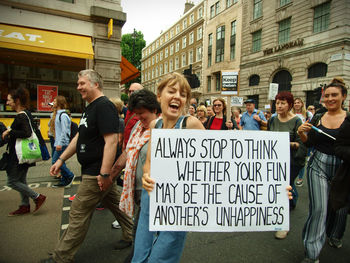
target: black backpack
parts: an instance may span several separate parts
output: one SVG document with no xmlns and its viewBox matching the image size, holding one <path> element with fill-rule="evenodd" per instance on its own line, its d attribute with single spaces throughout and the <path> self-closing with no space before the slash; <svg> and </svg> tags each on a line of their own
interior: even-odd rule
<svg viewBox="0 0 350 263">
<path fill-rule="evenodd" d="M 70 136 L 70 142 L 73 139 L 78 132 L 78 125 L 74 122 L 71 119 Z M 66 114 L 67 114 L 69 118 L 69 116 L 67 112 L 64 112 L 60 113 L 59 118 L 60 123 L 61 121 L 61 115 L 65 113 Z"/>
</svg>

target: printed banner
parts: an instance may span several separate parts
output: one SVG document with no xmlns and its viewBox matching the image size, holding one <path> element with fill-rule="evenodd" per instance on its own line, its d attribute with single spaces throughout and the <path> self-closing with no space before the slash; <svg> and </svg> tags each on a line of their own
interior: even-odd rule
<svg viewBox="0 0 350 263">
<path fill-rule="evenodd" d="M 289 230 L 289 203 L 286 188 L 289 184 L 289 132 L 241 131 L 187 130 L 175 129 L 153 129 L 151 145 L 151 176 L 156 182 L 155 187 L 150 196 L 150 231 L 190 231 L 213 232 L 266 231 Z"/>
<path fill-rule="evenodd" d="M 37 110 L 40 111 L 51 111 L 51 106 L 48 105 L 48 103 L 52 102 L 54 99 L 58 94 L 58 86 L 41 85 L 37 85 Z"/>
</svg>

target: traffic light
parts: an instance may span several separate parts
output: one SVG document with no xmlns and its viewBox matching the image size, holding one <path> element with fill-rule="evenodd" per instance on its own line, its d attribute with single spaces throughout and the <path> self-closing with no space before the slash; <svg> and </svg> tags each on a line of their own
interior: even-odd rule
<svg viewBox="0 0 350 263">
<path fill-rule="evenodd" d="M 197 75 L 192 73 L 192 65 L 189 65 L 191 66 L 187 69 L 185 69 L 183 73 L 187 80 L 191 88 L 192 89 L 196 88 L 200 86 L 200 82 L 197 76 Z"/>
</svg>

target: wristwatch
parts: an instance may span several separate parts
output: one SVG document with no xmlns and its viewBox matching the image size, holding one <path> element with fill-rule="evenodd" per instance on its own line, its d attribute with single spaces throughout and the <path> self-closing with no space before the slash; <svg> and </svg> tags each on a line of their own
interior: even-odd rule
<svg viewBox="0 0 350 263">
<path fill-rule="evenodd" d="M 110 174 L 100 174 L 101 177 L 106 178 L 110 176 Z"/>
</svg>

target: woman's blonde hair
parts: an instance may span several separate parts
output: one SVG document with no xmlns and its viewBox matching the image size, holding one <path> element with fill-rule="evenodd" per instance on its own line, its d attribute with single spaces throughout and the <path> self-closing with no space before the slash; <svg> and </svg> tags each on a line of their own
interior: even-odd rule
<svg viewBox="0 0 350 263">
<path fill-rule="evenodd" d="M 56 102 L 56 107 L 54 109 L 52 117 L 50 121 L 50 125 L 49 129 L 50 131 L 53 135 L 55 138 L 55 121 L 57 113 L 57 107 L 59 107 L 61 109 L 66 109 L 68 108 L 68 104 L 66 98 L 64 96 L 60 95 L 59 95 L 55 98 Z"/>
<path fill-rule="evenodd" d="M 188 105 L 191 98 L 191 89 L 186 78 L 181 74 L 176 72 L 172 72 L 164 76 L 162 80 L 158 83 L 157 92 L 157 94 L 159 97 L 166 86 L 173 86 L 177 84 L 179 84 L 180 88 L 180 92 L 185 92 L 186 96 L 186 102 Z"/>
<path fill-rule="evenodd" d="M 197 113 L 198 115 L 198 111 L 203 111 L 204 113 L 204 117 L 207 117 L 207 109 L 204 105 L 200 105 L 197 109 Z"/>
<path fill-rule="evenodd" d="M 306 119 L 307 118 L 307 114 L 304 102 L 303 101 L 301 98 L 295 98 L 294 101 L 295 104 L 295 101 L 299 100 L 302 104 L 301 111 L 302 116 Z M 296 114 L 294 106 L 294 105 L 293 103 L 292 111 L 295 115 Z"/>
<path fill-rule="evenodd" d="M 123 107 L 124 103 L 123 102 L 120 98 L 116 97 L 112 97 L 111 99 L 110 97 L 110 100 L 115 106 L 119 114 L 122 112 Z"/>
</svg>

